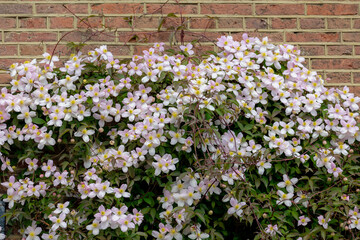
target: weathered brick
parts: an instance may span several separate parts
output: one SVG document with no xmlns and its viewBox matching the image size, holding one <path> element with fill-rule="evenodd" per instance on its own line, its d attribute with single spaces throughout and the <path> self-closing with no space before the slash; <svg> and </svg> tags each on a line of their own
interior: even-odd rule
<svg viewBox="0 0 360 240">
<path fill-rule="evenodd" d="M 324 29 L 325 27 L 325 20 L 321 18 L 303 18 L 305 19 L 300 19 L 300 27 L 303 29 Z"/>
<path fill-rule="evenodd" d="M 347 29 L 351 27 L 351 21 L 350 19 L 334 18 L 328 18 L 327 21 L 329 30 L 330 29 Z"/>
<path fill-rule="evenodd" d="M 20 55 L 27 55 L 31 56 L 38 55 L 42 55 L 44 52 L 44 45 L 42 44 L 36 44 L 32 45 L 20 45 Z"/>
<path fill-rule="evenodd" d="M 32 12 L 32 6 L 31 4 L 15 3 L 0 3 L 0 14 L 31 14 Z"/>
<path fill-rule="evenodd" d="M 89 17 L 82 19 L 77 19 L 77 27 L 80 28 L 102 28 L 103 26 L 102 21 L 102 17 L 98 17 L 92 16 L 94 17 Z"/>
<path fill-rule="evenodd" d="M 141 18 L 137 18 L 134 20 L 134 24 L 133 24 L 135 28 L 153 28 L 157 29 L 159 26 L 159 19 L 156 17 L 139 17 Z"/>
<path fill-rule="evenodd" d="M 343 41 L 346 42 L 359 42 L 360 36 L 360 32 L 344 32 L 342 36 L 343 36 Z"/>
<path fill-rule="evenodd" d="M 360 81 L 360 72 L 354 72 L 353 75 L 353 81 L 354 83 L 358 83 L 359 85 Z"/>
<path fill-rule="evenodd" d="M 1 46 L 0 44 L 0 56 L 12 56 L 17 55 L 17 45 L 6 45 L 2 44 Z"/>
<path fill-rule="evenodd" d="M 0 29 L 4 29 L 15 28 L 16 26 L 16 18 L 2 18 L 1 16 L 0 21 Z"/>
<path fill-rule="evenodd" d="M 354 47 L 355 53 L 356 55 L 360 55 L 360 46 L 356 46 Z"/>
<path fill-rule="evenodd" d="M 307 7 L 307 14 L 310 15 L 354 15 L 358 14 L 358 5 L 354 4 L 331 4 L 326 3 L 322 4 L 308 4 Z"/>
<path fill-rule="evenodd" d="M 358 29 L 360 29 L 360 19 L 353 19 L 353 28 Z"/>
<path fill-rule="evenodd" d="M 147 14 L 166 14 L 173 13 L 176 15 L 181 14 L 179 13 L 186 14 L 197 14 L 198 12 L 198 5 L 196 4 L 147 4 L 146 6 Z"/>
<path fill-rule="evenodd" d="M 218 27 L 221 28 L 231 28 L 242 29 L 243 27 L 243 19 L 241 18 L 219 18 L 218 21 Z"/>
<path fill-rule="evenodd" d="M 251 15 L 252 13 L 252 8 L 250 4 L 201 4 L 201 14 L 227 14 L 246 15 Z"/>
<path fill-rule="evenodd" d="M 79 14 L 87 14 L 88 12 L 88 5 L 86 4 L 73 4 L 75 3 L 69 4 L 45 4 L 39 3 L 41 4 L 36 4 L 36 11 L 37 13 L 50 14 L 66 14 L 64 13 L 71 15 L 72 13 Z"/>
<path fill-rule="evenodd" d="M 249 29 L 267 29 L 268 27 L 268 20 L 265 18 L 245 18 L 246 28 Z"/>
<path fill-rule="evenodd" d="M 349 72 L 327 72 L 326 75 L 326 83 L 351 83 L 351 73 Z"/>
<path fill-rule="evenodd" d="M 339 42 L 340 40 L 340 33 L 326 33 L 306 32 L 295 32 L 293 33 L 286 33 L 286 41 L 289 42 Z"/>
<path fill-rule="evenodd" d="M 356 69 L 360 68 L 360 59 L 337 59 L 334 58 L 330 59 L 313 59 L 312 61 L 312 65 L 311 65 L 313 69 Z"/>
<path fill-rule="evenodd" d="M 106 3 L 102 4 L 93 4 L 91 7 L 91 12 L 93 13 L 102 14 L 100 13 L 107 14 L 125 14 L 142 13 L 143 11 L 143 6 L 142 4 L 124 3 Z"/>
<path fill-rule="evenodd" d="M 305 9 L 304 4 L 257 4 L 256 7 L 256 14 L 261 15 L 301 15 L 305 13 Z"/>
<path fill-rule="evenodd" d="M 190 23 L 190 28 L 193 29 L 212 29 L 216 27 L 215 19 L 209 18 L 191 18 Z M 239 28 L 242 28 L 242 19 L 238 18 L 231 18 L 231 20 L 236 20 L 238 24 L 234 24 Z M 224 21 L 224 19 L 220 19 L 218 20 L 219 24 L 219 28 L 225 27 L 222 25 L 224 24 L 220 24 L 220 20 Z M 234 27 L 230 25 L 229 27 Z M 240 23 L 241 21 L 241 25 Z"/>
<path fill-rule="evenodd" d="M 74 18 L 72 17 L 51 17 L 50 20 L 50 28 L 55 29 L 73 28 Z"/>
<path fill-rule="evenodd" d="M 46 18 L 19 18 L 20 26 L 20 28 L 46 28 Z"/>
<path fill-rule="evenodd" d="M 275 19 L 271 19 L 271 28 L 276 29 L 287 29 L 296 28 L 297 22 L 298 21 L 294 18 L 273 18 Z"/>
<path fill-rule="evenodd" d="M 57 33 L 51 32 L 5 32 L 5 42 L 33 42 L 52 41 L 56 41 L 57 39 Z"/>
<path fill-rule="evenodd" d="M 108 28 L 130 28 L 130 26 L 128 22 L 123 18 L 125 17 L 105 17 L 105 26 Z"/>
<path fill-rule="evenodd" d="M 0 73 L 0 84 L 6 84 L 10 83 L 12 79 L 10 75 L 6 73 Z M 21 238 L 22 237 L 18 238 L 21 239 Z"/>
<path fill-rule="evenodd" d="M 337 45 L 333 46 L 329 46 L 327 47 L 328 55 L 352 55 L 352 52 L 353 46 L 345 45 Z"/>
<path fill-rule="evenodd" d="M 271 42 L 274 42 L 283 43 L 283 35 L 282 33 L 266 32 L 247 32 L 249 31 L 245 32 L 248 33 L 249 37 L 257 37 L 261 39 L 264 37 L 268 37 Z M 241 40 L 242 38 L 243 32 L 239 32 L 241 33 L 232 34 L 235 40 Z"/>
<path fill-rule="evenodd" d="M 94 30 L 87 30 L 85 31 L 63 32 L 61 32 L 61 36 L 63 41 L 77 42 L 100 41 L 112 42 L 116 40 L 114 32 L 105 32 Z"/>
<path fill-rule="evenodd" d="M 324 55 L 325 53 L 325 47 L 323 46 L 319 46 L 314 45 L 310 46 L 300 46 L 301 54 L 303 56 L 317 56 Z"/>
<path fill-rule="evenodd" d="M 54 51 L 54 55 L 59 56 L 69 56 L 72 52 L 72 50 L 68 47 L 66 45 L 60 44 L 46 44 L 45 47 L 46 48 L 45 52 L 52 54 Z M 84 52 L 85 54 L 87 53 L 85 52 Z M 54 50 L 55 48 L 55 52 Z"/>
</svg>

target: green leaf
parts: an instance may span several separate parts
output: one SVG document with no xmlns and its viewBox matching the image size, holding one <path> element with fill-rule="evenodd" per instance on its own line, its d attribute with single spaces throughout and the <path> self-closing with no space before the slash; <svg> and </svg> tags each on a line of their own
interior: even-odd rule
<svg viewBox="0 0 360 240">
<path fill-rule="evenodd" d="M 38 125 L 43 125 L 47 122 L 46 121 L 40 118 L 32 118 L 32 122 Z"/>
</svg>

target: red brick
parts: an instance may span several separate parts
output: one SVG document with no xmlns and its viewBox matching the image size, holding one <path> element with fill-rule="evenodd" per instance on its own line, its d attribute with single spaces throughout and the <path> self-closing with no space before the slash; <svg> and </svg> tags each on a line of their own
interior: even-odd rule
<svg viewBox="0 0 360 240">
<path fill-rule="evenodd" d="M 354 72 L 353 75 L 353 79 L 354 83 L 360 83 L 360 72 Z"/>
<path fill-rule="evenodd" d="M 344 31 L 343 36 L 343 41 L 346 42 L 359 42 L 360 36 L 360 32 L 347 32 L 345 33 Z"/>
<path fill-rule="evenodd" d="M 51 32 L 6 32 L 5 35 L 5 42 L 33 42 L 52 41 L 56 41 L 57 39 L 57 33 Z"/>
<path fill-rule="evenodd" d="M 248 33 L 249 37 L 257 37 L 260 39 L 267 36 L 268 37 L 270 42 L 274 43 L 275 42 L 279 42 L 283 43 L 283 35 L 282 33 L 266 32 L 247 32 L 249 31 L 245 32 Z M 240 33 L 232 34 L 232 36 L 237 40 L 242 40 L 242 36 L 244 32 L 238 32 Z"/>
<path fill-rule="evenodd" d="M 271 28 L 276 29 L 287 29 L 296 28 L 297 26 L 296 21 L 297 23 L 297 20 L 293 18 L 275 18 L 271 20 Z"/>
<path fill-rule="evenodd" d="M 168 17 L 164 19 L 164 24 L 163 22 L 162 28 L 165 29 L 172 30 L 177 28 L 183 24 L 183 25 L 187 26 L 187 22 L 191 20 L 187 20 L 179 18 Z M 157 25 L 158 27 L 158 24 Z"/>
<path fill-rule="evenodd" d="M 208 18 L 191 18 L 190 23 L 190 28 L 195 29 L 212 29 L 216 27 L 215 20 L 216 19 Z M 231 18 L 231 20 L 236 20 L 237 22 L 237 23 L 241 22 L 241 24 L 238 24 L 238 26 L 238 27 L 242 28 L 242 20 L 243 19 L 235 18 Z M 220 26 L 220 20 L 222 19 L 219 19 L 219 28 L 223 28 L 221 27 Z M 234 26 L 229 26 L 232 27 Z"/>
<path fill-rule="evenodd" d="M 360 46 L 355 46 L 355 53 L 356 55 L 360 55 Z"/>
<path fill-rule="evenodd" d="M 73 28 L 74 17 L 53 17 L 51 18 L 50 19 L 50 28 L 55 29 Z"/>
<path fill-rule="evenodd" d="M 256 7 L 256 14 L 259 15 L 302 15 L 305 13 L 305 9 L 304 4 L 257 4 Z"/>
<path fill-rule="evenodd" d="M 129 28 L 130 26 L 128 22 L 123 18 L 125 17 L 105 17 L 105 26 L 108 28 Z"/>
<path fill-rule="evenodd" d="M 197 14 L 198 12 L 198 5 L 196 4 L 146 4 L 147 14 L 165 14 L 174 13 L 175 15 L 179 15 L 180 13 L 185 14 Z"/>
<path fill-rule="evenodd" d="M 300 46 L 301 54 L 303 56 L 316 56 L 323 55 L 325 54 L 325 50 L 324 46 Z"/>
<path fill-rule="evenodd" d="M 358 14 L 358 5 L 356 4 L 308 4 L 307 7 L 307 14 L 310 15 L 334 15 L 332 16 L 341 15 L 354 15 Z"/>
<path fill-rule="evenodd" d="M 0 73 L 0 84 L 6 84 L 10 83 L 12 79 L 10 75 L 6 73 Z M 21 239 L 21 238 L 22 237 L 18 238 Z"/>
<path fill-rule="evenodd" d="M 82 42 L 87 41 L 85 42 L 92 41 L 102 41 L 111 42 L 115 41 L 115 33 L 111 32 L 104 32 L 93 30 L 94 31 L 88 30 L 86 31 L 64 32 L 61 33 L 61 36 L 63 36 L 62 41 L 78 42 Z"/>
<path fill-rule="evenodd" d="M 16 26 L 16 18 L 0 18 L 0 29 L 4 29 L 15 28 Z"/>
<path fill-rule="evenodd" d="M 353 46 L 343 45 L 337 45 L 335 46 L 328 46 L 328 55 L 352 55 L 352 50 Z"/>
<path fill-rule="evenodd" d="M 152 45 L 144 46 L 136 46 L 136 45 L 132 48 L 134 49 L 133 52 L 134 55 L 142 55 L 144 50 L 148 50 L 151 46 L 152 48 Z"/>
<path fill-rule="evenodd" d="M 87 14 L 88 12 L 88 5 L 86 4 L 75 4 L 71 3 L 73 4 L 65 4 L 63 7 L 63 4 L 37 4 L 36 7 L 36 12 L 38 13 L 51 14 L 65 14 L 63 13 L 72 14 L 72 13 L 79 14 Z"/>
<path fill-rule="evenodd" d="M 46 18 L 19 18 L 20 24 L 20 28 L 46 28 Z"/>
<path fill-rule="evenodd" d="M 44 52 L 44 48 L 42 44 L 38 44 L 34 45 L 20 45 L 20 55 L 28 55 L 32 56 L 37 55 L 42 55 Z"/>
<path fill-rule="evenodd" d="M 11 4 L 5 3 L 0 3 L 0 14 L 31 14 L 32 12 L 32 5 L 28 4 L 19 3 L 9 3 Z"/>
<path fill-rule="evenodd" d="M 54 55 L 59 56 L 70 56 L 70 55 L 72 52 L 72 50 L 68 47 L 65 45 L 60 44 L 56 45 L 52 44 L 46 44 L 46 52 L 50 54 L 52 54 L 54 51 Z M 87 54 L 87 52 L 84 52 L 84 54 Z M 55 52 L 54 50 L 55 48 Z"/>
<path fill-rule="evenodd" d="M 340 34 L 338 33 L 326 33 L 306 32 L 298 32 L 296 33 L 287 33 L 286 36 L 286 41 L 289 42 L 339 42 L 340 40 Z"/>
<path fill-rule="evenodd" d="M 201 14 L 227 14 L 246 15 L 251 15 L 252 13 L 252 6 L 249 4 L 202 4 L 201 7 Z"/>
<path fill-rule="evenodd" d="M 359 69 L 360 67 L 360 59 L 313 59 L 312 62 L 312 68 L 315 69 Z"/>
<path fill-rule="evenodd" d="M 102 19 L 102 17 L 89 17 L 85 18 L 77 19 L 77 27 L 80 28 L 103 28 Z"/>
<path fill-rule="evenodd" d="M 268 27 L 268 20 L 265 18 L 245 18 L 246 28 L 247 29 L 267 29 Z"/>
<path fill-rule="evenodd" d="M 131 42 L 152 43 L 157 42 L 169 42 L 170 34 L 170 32 L 126 32 L 128 33 L 123 33 L 119 34 L 119 41 L 122 42 L 126 43 Z M 137 40 L 135 39 L 134 35 L 138 36 Z"/>
<path fill-rule="evenodd" d="M 108 14 L 123 14 L 142 13 L 143 11 L 143 5 L 141 4 L 134 4 L 113 3 L 106 3 L 102 4 L 93 4 L 91 7 L 91 12 L 101 14 L 99 13 Z"/>
<path fill-rule="evenodd" d="M 351 73 L 349 72 L 327 72 L 326 75 L 326 83 L 351 83 Z"/>
<path fill-rule="evenodd" d="M 353 24 L 353 28 L 358 29 L 360 29 L 360 19 L 354 19 L 353 22 L 354 20 Z"/>
<path fill-rule="evenodd" d="M 12 56 L 17 55 L 17 45 L 6 45 L 2 44 L 1 46 L 0 44 L 0 56 Z"/>
<path fill-rule="evenodd" d="M 114 54 L 116 56 L 131 55 L 131 47 L 127 45 L 108 45 L 108 50 Z"/>
<path fill-rule="evenodd" d="M 325 20 L 320 18 L 302 18 L 304 19 L 300 19 L 300 27 L 303 29 L 324 29 L 325 27 Z"/>
<path fill-rule="evenodd" d="M 231 28 L 242 29 L 243 27 L 243 19 L 241 18 L 219 18 L 218 21 L 218 27 L 221 28 Z"/>
<path fill-rule="evenodd" d="M 327 21 L 329 30 L 330 29 L 346 29 L 351 27 L 351 20 L 349 19 L 332 18 L 331 18 L 328 18 Z"/>
</svg>

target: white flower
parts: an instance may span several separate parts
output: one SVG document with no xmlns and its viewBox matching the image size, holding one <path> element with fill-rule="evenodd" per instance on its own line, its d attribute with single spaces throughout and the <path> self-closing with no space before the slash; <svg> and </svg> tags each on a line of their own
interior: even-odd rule
<svg viewBox="0 0 360 240">
<path fill-rule="evenodd" d="M 291 200 L 290 200 L 293 196 L 294 194 L 293 193 L 289 193 L 287 194 L 280 190 L 278 190 L 277 193 L 280 197 L 280 199 L 275 202 L 279 205 L 281 205 L 283 202 L 286 206 L 290 207 L 292 204 Z"/>
<path fill-rule="evenodd" d="M 256 164 L 258 168 L 258 172 L 261 176 L 263 174 L 265 169 L 270 169 L 271 167 L 271 163 L 263 161 L 260 161 Z"/>
<path fill-rule="evenodd" d="M 90 139 L 89 136 L 94 134 L 96 132 L 93 130 L 87 130 L 85 127 L 80 129 L 76 132 L 75 132 L 74 136 L 78 137 L 82 137 L 85 142 L 89 142 Z"/>
<path fill-rule="evenodd" d="M 282 188 L 286 187 L 286 189 L 289 193 L 293 193 L 294 192 L 294 188 L 293 185 L 295 185 L 298 181 L 298 179 L 297 178 L 293 178 L 290 180 L 288 176 L 285 174 L 284 173 L 283 178 L 284 181 L 277 184 L 278 187 Z"/>
</svg>

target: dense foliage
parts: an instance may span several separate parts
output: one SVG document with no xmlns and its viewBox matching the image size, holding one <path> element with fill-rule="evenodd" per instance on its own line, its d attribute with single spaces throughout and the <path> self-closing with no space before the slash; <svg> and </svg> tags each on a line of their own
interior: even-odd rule
<svg viewBox="0 0 360 240">
<path fill-rule="evenodd" d="M 164 50 L 164 44 L 156 44 L 142 55 L 120 63 L 103 45 L 85 56 L 80 53 L 74 55 L 61 67 L 55 65 L 59 59 L 46 53 L 43 60 L 11 65 L 10 72 L 12 77 L 11 88 L 2 88 L 0 98 L 1 185 L 7 189 L 3 197 L 10 210 L 5 214 L 9 225 L 18 230 L 27 240 L 50 239 L 243 239 L 251 238 L 260 239 L 354 239 L 360 232 L 359 200 L 359 168 L 356 144 L 360 139 L 357 121 L 360 98 L 354 96 L 348 89 L 327 89 L 320 75 L 304 67 L 300 51 L 291 45 L 272 45 L 265 36 L 262 40 L 244 35 L 242 41 L 236 41 L 230 36 L 223 36 L 218 39 L 219 52 L 209 52 L 207 56 L 194 56 L 193 45 L 181 46 L 179 51 Z"/>
</svg>

